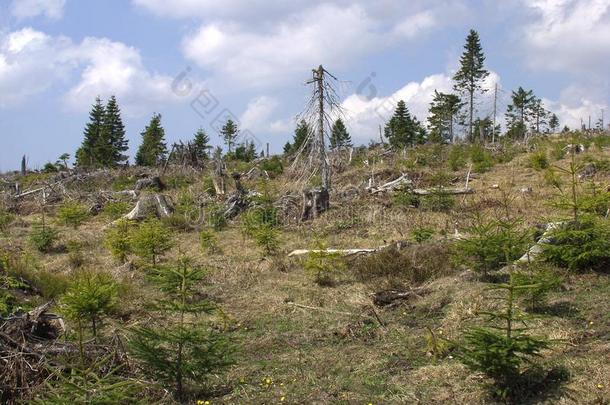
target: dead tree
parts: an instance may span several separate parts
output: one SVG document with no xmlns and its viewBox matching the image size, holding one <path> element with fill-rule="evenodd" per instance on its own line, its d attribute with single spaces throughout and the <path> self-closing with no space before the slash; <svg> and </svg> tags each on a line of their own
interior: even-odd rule
<svg viewBox="0 0 610 405">
<path fill-rule="evenodd" d="M 301 219 L 305 220 L 316 217 L 322 212 L 328 209 L 330 204 L 331 176 L 330 164 L 326 147 L 326 138 L 330 132 L 333 118 L 341 114 L 339 98 L 329 79 L 338 80 L 320 65 L 317 69 L 312 69 L 313 77 L 307 84 L 313 84 L 312 95 L 302 115 L 303 119 L 309 123 L 310 132 L 297 153 L 291 169 L 299 171 L 299 178 L 307 182 L 316 175 L 320 175 L 321 186 L 313 189 L 303 191 L 303 208 Z"/>
</svg>

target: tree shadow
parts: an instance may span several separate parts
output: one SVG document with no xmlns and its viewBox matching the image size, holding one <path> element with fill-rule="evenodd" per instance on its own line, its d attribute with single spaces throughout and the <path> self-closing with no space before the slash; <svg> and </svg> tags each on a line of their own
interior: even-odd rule
<svg viewBox="0 0 610 405">
<path fill-rule="evenodd" d="M 558 317 L 575 318 L 580 315 L 580 311 L 569 301 L 559 301 L 551 304 L 539 306 L 529 311 L 530 312 L 537 314 L 554 316 Z"/>
<path fill-rule="evenodd" d="M 558 399 L 567 394 L 564 383 L 568 381 L 570 377 L 569 371 L 564 366 L 560 365 L 547 370 L 539 366 L 533 367 L 520 374 L 518 378 L 512 382 L 508 390 L 508 394 L 505 400 L 507 404 L 535 404 L 550 400 Z"/>
</svg>

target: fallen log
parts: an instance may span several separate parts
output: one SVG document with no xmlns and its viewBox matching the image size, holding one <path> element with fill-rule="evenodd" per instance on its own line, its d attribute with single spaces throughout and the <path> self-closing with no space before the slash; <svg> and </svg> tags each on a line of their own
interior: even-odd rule
<svg viewBox="0 0 610 405">
<path fill-rule="evenodd" d="M 294 250 L 288 254 L 288 258 L 289 257 L 299 256 L 311 253 L 320 253 L 337 254 L 343 256 L 348 256 L 362 254 L 369 254 L 373 253 L 378 252 L 385 249 L 394 247 L 399 250 L 409 245 L 410 242 L 398 241 L 375 248 L 363 248 L 341 249 L 300 249 Z"/>
<path fill-rule="evenodd" d="M 382 192 L 387 192 L 392 191 L 403 188 L 405 186 L 412 186 L 413 182 L 408 178 L 406 174 L 402 174 L 400 177 L 394 180 L 377 187 L 371 185 L 372 181 L 369 181 L 369 185 L 366 189 L 372 194 L 376 194 Z"/>
<path fill-rule="evenodd" d="M 373 301 L 375 305 L 380 306 L 392 306 L 396 305 L 398 301 L 409 301 L 414 299 L 421 298 L 421 294 L 425 294 L 426 290 L 419 288 L 415 289 L 406 291 L 394 290 L 384 290 L 373 294 Z"/>
<path fill-rule="evenodd" d="M 544 226 L 544 232 L 537 242 L 529 248 L 529 250 L 513 263 L 517 265 L 529 263 L 537 258 L 543 251 L 544 245 L 552 243 L 552 233 L 560 227 L 565 224 L 564 220 L 559 222 L 549 223 Z"/>
<path fill-rule="evenodd" d="M 436 194 L 462 195 L 465 194 L 473 194 L 475 191 L 471 188 L 448 188 L 440 187 L 442 188 L 426 189 L 414 189 L 410 192 L 415 195 L 424 196 Z"/>
</svg>

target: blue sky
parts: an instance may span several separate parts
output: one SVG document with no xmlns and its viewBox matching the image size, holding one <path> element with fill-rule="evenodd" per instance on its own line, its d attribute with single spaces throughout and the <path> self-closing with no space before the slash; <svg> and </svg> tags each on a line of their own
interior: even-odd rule
<svg viewBox="0 0 610 405">
<path fill-rule="evenodd" d="M 321 64 L 338 77 L 348 128 L 358 144 L 377 137 L 377 129 L 397 100 L 404 98 L 412 112 L 424 121 L 433 90 L 449 91 L 465 37 L 470 27 L 479 31 L 491 74 L 485 86 L 499 85 L 499 113 L 503 113 L 512 89 L 521 86 L 532 89 L 561 120 L 562 124 L 577 126 L 581 118 L 597 120 L 603 107 L 609 122 L 610 0 L 432 0 L 395 1 L 333 0 L 222 0 L 0 0 L 0 172 L 18 167 L 21 155 L 26 154 L 32 168 L 54 160 L 63 152 L 73 153 L 80 144 L 90 105 L 98 94 L 104 99 L 115 93 L 122 109 L 133 156 L 141 138 L 139 134 L 153 113 L 161 112 L 168 142 L 189 139 L 199 126 L 208 130 L 214 143 L 221 143 L 213 128 L 230 113 L 262 146 L 268 141 L 275 152 L 292 136 L 295 117 L 305 105 L 311 68 Z M 477 108 L 479 116 L 491 114 L 491 91 L 481 96 Z"/>
</svg>

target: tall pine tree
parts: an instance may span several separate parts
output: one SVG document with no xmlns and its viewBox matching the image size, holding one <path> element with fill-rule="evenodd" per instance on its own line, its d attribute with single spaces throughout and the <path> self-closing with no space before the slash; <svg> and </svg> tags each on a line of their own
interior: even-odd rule
<svg viewBox="0 0 610 405">
<path fill-rule="evenodd" d="M 474 107 L 475 95 L 478 91 L 482 92 L 486 91 L 482 87 L 482 81 L 490 74 L 484 67 L 485 56 L 484 56 L 478 33 L 471 29 L 466 39 L 466 43 L 464 46 L 464 51 L 460 60 L 460 67 L 453 77 L 455 90 L 464 93 L 468 96 L 468 113 L 469 117 L 468 124 L 468 140 L 474 141 L 473 127 L 474 117 Z"/>
<path fill-rule="evenodd" d="M 115 96 L 113 94 L 108 101 L 106 106 L 103 124 L 104 126 L 104 135 L 102 139 L 107 150 L 102 157 L 105 166 L 115 167 L 127 161 L 128 157 L 124 154 L 128 149 L 128 141 L 125 137 L 125 128 L 122 121 L 120 109 Z"/>
<path fill-rule="evenodd" d="M 463 105 L 460 99 L 457 95 L 439 92 L 435 90 L 434 97 L 430 105 L 429 112 L 428 122 L 430 130 L 430 141 L 437 143 L 449 143 L 453 142 L 454 136 L 454 127 L 455 117 Z"/>
<path fill-rule="evenodd" d="M 347 147 L 351 147 L 352 145 L 351 137 L 347 130 L 343 122 L 340 117 L 334 123 L 331 130 L 330 141 L 330 145 L 332 149 Z"/>
<path fill-rule="evenodd" d="M 105 109 L 98 95 L 89 115 L 89 121 L 86 125 L 84 133 L 84 138 L 80 147 L 75 153 L 77 167 L 86 168 L 97 167 L 103 165 L 103 162 L 100 162 L 99 158 L 100 152 L 100 145 L 103 141 L 104 135 L 104 125 Z"/>
<path fill-rule="evenodd" d="M 237 136 L 238 130 L 237 126 L 233 120 L 229 119 L 222 128 L 220 132 L 226 145 L 228 149 L 228 153 L 231 153 L 235 144 Z"/>
<path fill-rule="evenodd" d="M 144 166 L 154 166 L 163 161 L 166 157 L 167 153 L 167 149 L 164 137 L 165 133 L 163 128 L 161 125 L 161 114 L 154 114 L 149 124 L 141 134 L 142 138 L 142 143 L 139 148 L 135 160 L 137 165 Z"/>
</svg>

